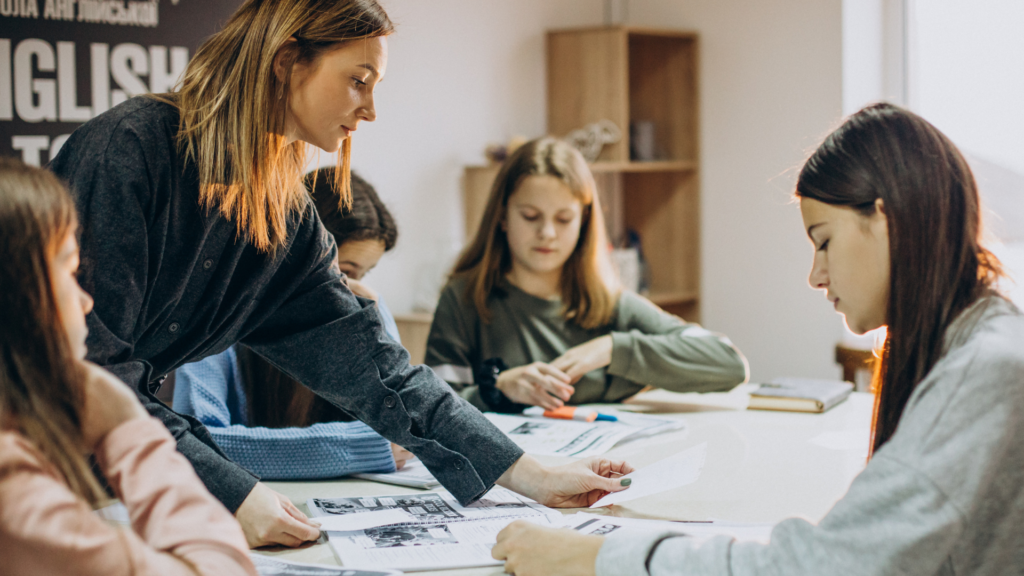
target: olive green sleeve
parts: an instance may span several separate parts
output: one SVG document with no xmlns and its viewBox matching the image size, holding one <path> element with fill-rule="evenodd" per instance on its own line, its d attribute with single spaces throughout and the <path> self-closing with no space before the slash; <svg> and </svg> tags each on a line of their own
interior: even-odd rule
<svg viewBox="0 0 1024 576">
<path fill-rule="evenodd" d="M 444 380 L 462 397 L 482 411 L 489 410 L 481 398 L 477 387 L 474 383 L 474 377 L 479 344 L 474 336 L 476 332 L 473 326 L 474 313 L 467 307 L 473 305 L 461 295 L 462 283 L 454 282 L 448 284 L 443 290 L 436 309 L 428 338 L 425 362 L 438 376 Z"/>
<path fill-rule="evenodd" d="M 689 323 L 663 311 L 642 297 L 627 291 L 620 298 L 616 330 L 611 333 L 613 340 L 612 359 L 608 369 L 609 373 L 637 383 L 679 392 L 703 392 L 726 391 L 745 381 L 748 377 L 747 361 L 737 348 L 723 335 L 710 332 L 697 324 Z"/>
</svg>

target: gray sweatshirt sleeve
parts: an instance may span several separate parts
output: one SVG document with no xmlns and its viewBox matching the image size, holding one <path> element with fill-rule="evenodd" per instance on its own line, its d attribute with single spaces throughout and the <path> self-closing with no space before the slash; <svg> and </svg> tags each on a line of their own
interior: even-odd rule
<svg viewBox="0 0 1024 576">
<path fill-rule="evenodd" d="M 428 339 L 425 362 L 440 378 L 444 380 L 463 398 L 482 411 L 491 410 L 481 399 L 478 386 L 474 382 L 474 344 L 476 340 L 471 334 L 471 320 L 466 317 L 469 312 L 467 307 L 474 304 L 461 301 L 458 291 L 462 289 L 460 284 L 449 283 L 443 290 L 436 308 Z"/>
<path fill-rule="evenodd" d="M 792 576 L 853 573 L 879 575 L 935 575 L 963 528 L 964 516 L 930 480 L 902 464 L 879 455 L 856 480 L 848 493 L 817 527 L 802 519 L 784 520 L 773 529 L 770 544 L 733 541 L 730 537 L 720 536 L 699 543 L 692 538 L 669 534 L 609 536 L 598 555 L 597 576 L 617 574 L 640 574 L 653 576 L 686 575 L 715 575 L 726 576 L 767 575 Z"/>
<path fill-rule="evenodd" d="M 711 332 L 696 324 L 688 323 L 661 310 L 642 297 L 625 291 L 620 298 L 617 328 L 612 332 L 613 344 L 612 360 L 607 372 L 639 384 L 653 386 L 677 392 L 708 392 L 728 390 L 747 380 L 748 372 L 746 360 L 736 347 L 723 335 Z"/>
<path fill-rule="evenodd" d="M 628 574 L 663 576 L 680 574 L 721 576 L 854 574 L 924 576 L 939 574 L 1006 574 L 1024 558 L 1020 537 L 1024 516 L 1024 443 L 1019 440 L 1024 404 L 1024 352 L 1020 349 L 1024 327 L 1017 314 L 1002 329 L 996 324 L 941 360 L 915 389 L 904 410 L 894 436 L 879 449 L 845 495 L 816 526 L 802 519 L 788 519 L 775 526 L 768 544 L 735 541 L 725 536 L 703 541 L 672 535 L 610 535 L 600 550 L 596 565 L 597 575 Z"/>
</svg>

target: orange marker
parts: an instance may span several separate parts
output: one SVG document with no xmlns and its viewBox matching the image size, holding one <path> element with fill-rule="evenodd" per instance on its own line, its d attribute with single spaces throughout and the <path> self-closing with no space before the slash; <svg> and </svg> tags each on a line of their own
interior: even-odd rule
<svg viewBox="0 0 1024 576">
<path fill-rule="evenodd" d="M 553 410 L 546 410 L 543 414 L 545 417 L 589 422 L 600 421 L 618 421 L 615 416 L 601 414 L 591 409 L 568 406 L 564 406 Z"/>
</svg>

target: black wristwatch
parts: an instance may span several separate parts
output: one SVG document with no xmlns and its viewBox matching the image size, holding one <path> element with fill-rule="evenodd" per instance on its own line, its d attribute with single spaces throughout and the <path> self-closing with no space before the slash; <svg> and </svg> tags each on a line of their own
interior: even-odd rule
<svg viewBox="0 0 1024 576">
<path fill-rule="evenodd" d="M 509 367 L 499 358 L 491 358 L 482 362 L 474 381 L 478 385 L 481 397 L 484 402 L 492 411 L 502 413 L 521 413 L 528 405 L 515 403 L 506 396 L 496 386 L 498 375 Z"/>
</svg>

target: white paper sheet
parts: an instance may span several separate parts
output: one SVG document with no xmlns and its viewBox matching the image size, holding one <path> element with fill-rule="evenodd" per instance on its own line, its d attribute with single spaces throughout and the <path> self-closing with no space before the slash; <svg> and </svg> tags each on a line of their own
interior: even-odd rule
<svg viewBox="0 0 1024 576">
<path fill-rule="evenodd" d="M 416 488 L 429 489 L 441 485 L 420 460 L 414 459 L 407 461 L 402 469 L 392 473 L 361 473 L 351 475 L 357 478 L 391 484 Z"/>
<path fill-rule="evenodd" d="M 407 495 L 336 498 L 314 498 L 309 500 L 311 515 L 319 522 L 325 515 L 360 516 L 370 511 L 399 509 L 415 517 L 414 521 L 345 532 L 328 531 L 329 543 L 341 562 L 347 566 L 378 566 L 391 569 L 426 570 L 501 564 L 490 557 L 490 548 L 494 545 L 497 533 L 511 522 L 522 519 L 552 526 L 561 526 L 561 514 L 503 488 L 495 488 L 471 506 L 462 507 L 449 493 L 437 492 Z"/>
<path fill-rule="evenodd" d="M 742 541 L 755 541 L 765 543 L 769 541 L 773 525 L 764 523 L 741 523 L 718 521 L 675 522 L 671 521 L 614 517 L 581 513 L 563 518 L 565 526 L 583 534 L 604 535 L 617 531 L 640 532 L 674 532 L 701 540 L 709 539 L 715 536 L 727 535 Z"/>
<path fill-rule="evenodd" d="M 630 487 L 626 490 L 609 494 L 594 503 L 591 508 L 613 505 L 648 496 L 691 484 L 698 479 L 706 458 L 707 442 L 696 446 L 638 470 L 624 477 L 632 479 Z"/>
<path fill-rule="evenodd" d="M 320 516 L 312 519 L 320 523 L 322 531 L 353 531 L 392 524 L 396 524 L 415 521 L 417 518 L 400 508 L 351 514 Z"/>
<path fill-rule="evenodd" d="M 547 418 L 489 413 L 485 413 L 486 417 L 524 451 L 531 454 L 578 457 L 582 458 L 605 453 L 621 440 L 636 432 L 633 427 L 617 425 L 613 423 L 591 423 Z"/>
<path fill-rule="evenodd" d="M 285 561 L 280 559 L 250 552 L 250 556 L 260 576 L 398 576 L 402 574 L 400 571 L 376 569 L 372 568 L 366 569 Z"/>
</svg>

